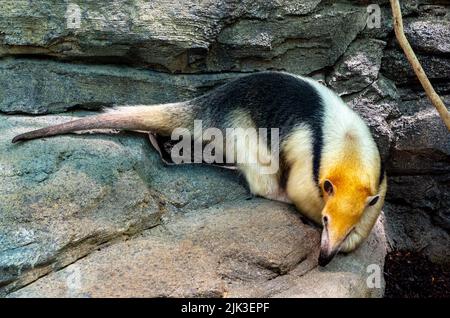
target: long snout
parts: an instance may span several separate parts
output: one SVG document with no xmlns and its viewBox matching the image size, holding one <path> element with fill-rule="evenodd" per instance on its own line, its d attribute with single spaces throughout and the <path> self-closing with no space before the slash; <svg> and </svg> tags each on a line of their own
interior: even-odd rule
<svg viewBox="0 0 450 318">
<path fill-rule="evenodd" d="M 331 242 L 330 239 L 328 228 L 327 226 L 324 226 L 322 233 L 321 239 L 320 254 L 318 260 L 318 264 L 323 267 L 325 266 L 332 260 L 339 250 L 339 244 L 336 245 Z"/>
</svg>

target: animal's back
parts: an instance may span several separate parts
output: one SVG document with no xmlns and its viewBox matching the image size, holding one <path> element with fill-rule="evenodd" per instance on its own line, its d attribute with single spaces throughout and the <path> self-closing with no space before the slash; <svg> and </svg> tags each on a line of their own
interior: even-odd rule
<svg viewBox="0 0 450 318">
<path fill-rule="evenodd" d="M 205 124 L 210 127 L 227 128 L 222 126 L 230 124 L 230 115 L 240 111 L 249 116 L 252 120 L 255 127 L 262 128 L 279 128 L 282 140 L 296 126 L 302 123 L 310 125 L 313 130 L 320 131 L 323 118 L 323 109 L 321 98 L 314 87 L 306 80 L 286 73 L 274 72 L 263 72 L 241 77 L 218 88 L 207 94 L 193 100 L 194 112 L 198 112 L 198 119 L 212 121 Z"/>
<path fill-rule="evenodd" d="M 318 181 L 321 162 L 323 153 L 328 153 L 332 150 L 340 147 L 343 139 L 350 132 L 364 144 L 362 148 L 368 149 L 367 161 L 377 155 L 376 146 L 364 121 L 352 110 L 332 91 L 314 80 L 291 74 L 279 72 L 262 72 L 241 77 L 226 84 L 192 101 L 194 118 L 204 120 L 204 127 L 215 127 L 221 129 L 242 125 L 260 128 L 278 128 L 281 142 L 285 140 L 300 127 L 308 130 L 312 151 L 314 179 Z M 246 121 L 238 120 L 246 117 Z"/>
</svg>

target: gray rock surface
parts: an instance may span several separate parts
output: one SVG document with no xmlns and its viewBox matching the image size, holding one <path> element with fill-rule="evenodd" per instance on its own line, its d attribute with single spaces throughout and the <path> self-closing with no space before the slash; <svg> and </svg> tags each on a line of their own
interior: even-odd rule
<svg viewBox="0 0 450 318">
<path fill-rule="evenodd" d="M 388 164 L 392 175 L 390 179 L 388 199 L 391 204 L 385 209 L 387 218 L 390 222 L 388 231 L 392 245 L 402 249 L 411 250 L 420 250 L 429 256 L 434 261 L 442 263 L 448 263 L 450 258 L 450 252 L 448 248 L 450 240 L 450 141 L 449 134 L 444 125 L 440 124 L 440 120 L 435 110 L 425 96 L 416 95 L 410 92 L 407 96 L 410 100 L 403 101 L 399 104 L 399 108 L 405 115 L 392 121 L 391 125 L 395 138 L 394 145 L 391 151 L 391 159 Z M 450 96 L 446 95 L 442 97 L 446 105 L 450 104 Z"/>
<path fill-rule="evenodd" d="M 353 41 L 342 57 L 335 66 L 327 81 L 328 86 L 340 95 L 347 95 L 353 93 L 359 92 L 366 88 L 377 79 L 381 65 L 381 61 L 383 54 L 383 50 L 386 44 L 384 41 L 373 39 L 363 39 Z"/>
<path fill-rule="evenodd" d="M 450 36 L 450 19 L 449 21 L 450 10 L 448 6 L 440 8 L 443 10 L 438 10 L 432 6 L 423 6 L 420 12 L 422 16 L 409 18 L 405 19 L 405 34 L 416 52 L 419 59 L 427 75 L 430 79 L 447 81 L 450 77 L 450 45 L 448 39 Z M 403 55 L 393 39 L 383 59 L 383 72 L 398 83 L 404 84 L 410 81 L 417 81 L 414 72 Z M 434 11 L 434 14 L 429 13 Z"/>
<path fill-rule="evenodd" d="M 0 115 L 0 141 L 2 152 L 0 167 L 0 283 L 3 292 L 22 286 L 51 271 L 63 267 L 88 254 L 101 245 L 117 239 L 125 238 L 157 225 L 162 215 L 173 209 L 180 211 L 208 206 L 247 194 L 245 186 L 223 170 L 210 167 L 203 169 L 198 166 L 187 169 L 163 166 L 159 157 L 151 147 L 146 136 L 115 135 L 67 136 L 16 145 L 11 145 L 11 137 L 32 127 L 40 127 L 69 120 L 70 116 L 18 117 Z M 228 188 L 227 193 L 217 195 L 216 190 L 220 187 Z"/>
<path fill-rule="evenodd" d="M 384 287 L 369 288 L 366 282 L 370 274 L 365 270 L 371 263 L 382 265 L 385 253 L 381 226 L 363 247 L 350 256 L 339 256 L 332 266 L 322 269 L 316 267 L 317 249 L 319 242 L 319 231 L 303 223 L 295 210 L 287 205 L 260 199 L 238 201 L 216 205 L 212 208 L 198 210 L 174 217 L 168 222 L 145 232 L 131 240 L 100 249 L 67 268 L 47 276 L 9 295 L 9 297 L 37 297 L 43 295 L 50 297 L 264 297 L 287 297 L 291 296 L 312 297 L 357 297 L 380 296 Z"/>
<path fill-rule="evenodd" d="M 229 73 L 205 75 L 180 75 L 176 76 L 152 71 L 120 66 L 102 65 L 90 65 L 63 63 L 43 60 L 21 59 L 8 59 L 0 60 L 0 82 L 6 83 L 0 87 L 0 111 L 7 113 L 29 113 L 33 114 L 56 113 L 75 108 L 97 109 L 103 106 L 122 105 L 151 104 L 165 103 L 190 99 L 215 86 L 221 84 L 234 77 L 239 75 L 235 73 Z"/>
<path fill-rule="evenodd" d="M 297 1 L 292 0 L 274 1 L 232 1 L 212 0 L 179 2 L 175 0 L 140 1 L 101 1 L 89 2 L 73 1 L 78 7 L 75 11 L 66 3 L 47 0 L 34 4 L 7 0 L 0 3 L 0 56 L 17 55 L 45 55 L 62 59 L 77 59 L 85 61 L 104 61 L 128 63 L 146 66 L 172 72 L 225 71 L 261 70 L 269 67 L 284 68 L 290 71 L 306 73 L 332 65 L 345 50 L 350 43 L 365 26 L 367 12 L 364 7 L 341 3 L 319 6 L 319 0 Z M 74 23 L 73 12 L 80 12 L 80 24 Z M 29 33 L 30 23 L 34 31 Z M 341 32 L 335 33 L 337 27 Z"/>
<path fill-rule="evenodd" d="M 385 75 L 394 80 L 400 84 L 404 85 L 417 80 L 413 70 L 404 57 L 401 51 L 397 48 L 393 49 L 388 49 L 383 59 L 382 70 Z M 429 55 L 418 53 L 416 54 L 423 67 L 428 77 L 433 80 L 447 80 L 450 76 L 450 58 L 446 56 L 434 55 Z"/>
</svg>

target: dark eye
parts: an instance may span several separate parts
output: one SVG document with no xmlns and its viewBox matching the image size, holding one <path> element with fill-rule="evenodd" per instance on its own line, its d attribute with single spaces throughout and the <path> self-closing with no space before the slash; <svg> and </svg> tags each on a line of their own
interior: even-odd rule
<svg viewBox="0 0 450 318">
<path fill-rule="evenodd" d="M 334 191 L 333 186 L 333 185 L 329 180 L 325 180 L 323 187 L 325 192 L 329 194 L 327 195 L 332 195 Z"/>
<path fill-rule="evenodd" d="M 376 196 L 370 200 L 369 205 L 369 206 L 373 206 L 374 205 L 378 202 L 379 198 L 378 194 L 377 196 Z"/>
<path fill-rule="evenodd" d="M 328 218 L 329 217 L 325 216 L 323 218 L 323 224 L 326 225 L 328 224 Z"/>
</svg>

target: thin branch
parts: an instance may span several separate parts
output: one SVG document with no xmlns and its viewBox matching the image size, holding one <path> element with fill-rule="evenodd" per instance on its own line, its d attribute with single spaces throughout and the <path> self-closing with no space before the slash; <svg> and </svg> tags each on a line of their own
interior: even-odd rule
<svg viewBox="0 0 450 318">
<path fill-rule="evenodd" d="M 394 24 L 394 28 L 397 39 L 407 58 L 424 89 L 426 94 L 430 100 L 437 110 L 440 116 L 446 125 L 448 130 L 450 131 L 450 114 L 442 100 L 436 92 L 433 87 L 423 69 L 404 33 L 402 17 L 399 1 L 397 0 L 390 0 L 391 5 L 393 14 Z"/>
</svg>

